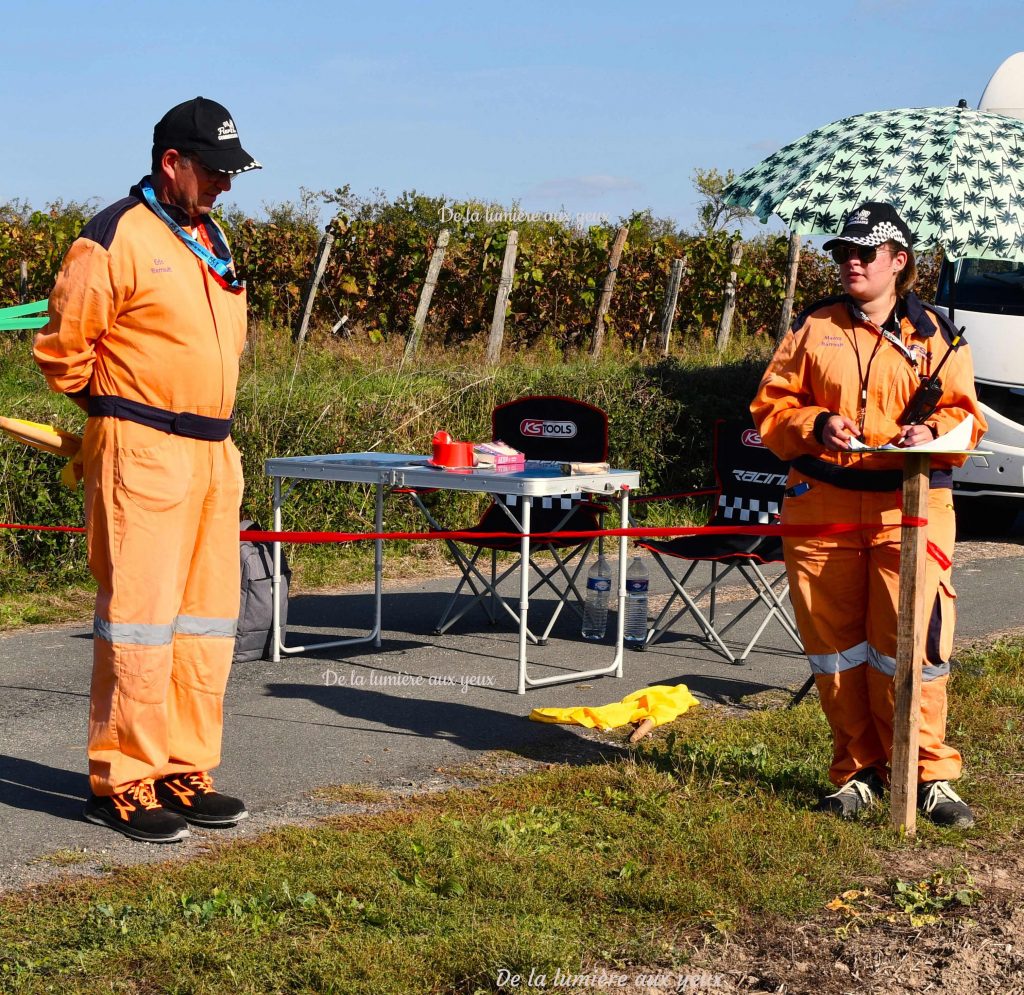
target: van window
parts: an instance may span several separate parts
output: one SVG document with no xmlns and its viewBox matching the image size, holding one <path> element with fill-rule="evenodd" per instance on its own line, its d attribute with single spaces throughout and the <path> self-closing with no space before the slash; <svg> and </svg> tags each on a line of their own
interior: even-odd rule
<svg viewBox="0 0 1024 995">
<path fill-rule="evenodd" d="M 1024 263 L 1019 262 L 983 259 L 966 259 L 952 265 L 958 270 L 956 286 L 955 307 L 980 312 L 1016 315 L 1024 315 Z M 946 306 L 950 304 L 948 263 L 944 261 L 940 275 L 936 303 Z"/>
</svg>

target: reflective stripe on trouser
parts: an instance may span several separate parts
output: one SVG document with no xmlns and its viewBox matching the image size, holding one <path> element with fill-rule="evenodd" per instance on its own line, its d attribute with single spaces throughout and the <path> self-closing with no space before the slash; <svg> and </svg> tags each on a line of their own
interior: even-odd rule
<svg viewBox="0 0 1024 995">
<path fill-rule="evenodd" d="M 238 533 L 242 473 L 238 453 L 231 441 L 208 442 L 184 438 L 113 418 L 89 418 L 84 443 L 89 562 L 98 586 L 89 731 L 90 788 L 97 794 L 112 794 L 139 779 L 209 769 L 219 764 L 224 693 L 230 665 L 239 597 Z"/>
<path fill-rule="evenodd" d="M 794 612 L 815 677 L 822 706 L 833 733 L 833 761 L 828 775 L 834 784 L 842 784 L 858 771 L 873 766 L 885 771 L 892 754 L 893 674 L 895 669 L 900 540 L 900 494 L 847 491 L 810 480 L 811 489 L 797 498 L 785 498 L 782 517 L 786 524 L 821 522 L 860 522 L 879 526 L 875 529 L 812 539 L 783 539 Z M 918 775 L 921 780 L 955 779 L 961 772 L 961 754 L 945 743 L 946 692 L 955 618 L 955 596 L 946 571 L 929 555 L 926 569 L 925 598 L 930 614 L 923 673 Z M 949 556 L 953 549 L 956 528 L 949 489 L 930 490 L 927 537 Z"/>
</svg>

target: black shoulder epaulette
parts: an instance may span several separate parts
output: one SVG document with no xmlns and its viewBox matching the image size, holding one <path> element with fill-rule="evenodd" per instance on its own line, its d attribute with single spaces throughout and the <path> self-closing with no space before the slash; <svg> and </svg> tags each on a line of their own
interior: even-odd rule
<svg viewBox="0 0 1024 995">
<path fill-rule="evenodd" d="M 830 306 L 839 303 L 844 303 L 849 300 L 845 294 L 831 296 L 818 300 L 802 309 L 793 321 L 791 325 L 791 331 L 797 331 L 812 313 L 821 308 Z"/>
<path fill-rule="evenodd" d="M 948 315 L 938 310 L 932 305 L 921 301 L 923 309 L 930 313 L 938 320 L 943 336 L 948 343 L 952 344 L 953 339 L 960 335 L 960 344 L 966 343 L 966 338 L 949 318 Z"/>
<path fill-rule="evenodd" d="M 916 333 L 925 338 L 930 338 L 934 333 L 935 329 L 927 315 L 934 317 L 947 343 L 951 344 L 953 339 L 960 333 L 948 316 L 910 292 L 906 294 L 905 299 L 906 316 L 914 326 Z"/>
<path fill-rule="evenodd" d="M 106 208 L 90 220 L 83 228 L 79 235 L 80 238 L 85 238 L 98 243 L 105 249 L 109 249 L 114 237 L 120 218 L 131 208 L 141 202 L 137 199 L 130 196 L 120 200 Z"/>
</svg>

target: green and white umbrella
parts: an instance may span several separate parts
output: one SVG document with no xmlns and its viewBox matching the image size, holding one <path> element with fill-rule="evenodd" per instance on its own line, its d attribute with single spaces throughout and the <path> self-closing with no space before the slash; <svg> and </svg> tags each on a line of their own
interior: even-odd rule
<svg viewBox="0 0 1024 995">
<path fill-rule="evenodd" d="M 865 200 L 892 203 L 915 235 L 915 248 L 942 246 L 948 256 L 1024 260 L 1024 121 L 959 107 L 897 109 L 854 115 L 810 132 L 737 177 L 725 191 L 726 203 L 749 208 L 763 222 L 776 213 L 798 234 L 837 234 L 847 211 Z"/>
</svg>

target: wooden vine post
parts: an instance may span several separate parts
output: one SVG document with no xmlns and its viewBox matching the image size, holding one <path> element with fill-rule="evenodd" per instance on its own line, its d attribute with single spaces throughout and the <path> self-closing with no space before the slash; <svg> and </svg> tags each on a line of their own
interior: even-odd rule
<svg viewBox="0 0 1024 995">
<path fill-rule="evenodd" d="M 668 357 L 669 353 L 672 327 L 674 323 L 681 281 L 686 265 L 686 256 L 673 260 L 671 267 L 662 310 L 660 334 L 660 349 L 662 356 Z"/>
<path fill-rule="evenodd" d="M 897 650 L 894 683 L 894 711 L 890 822 L 892 827 L 913 835 L 916 829 L 919 726 L 920 722 L 922 670 L 926 633 L 925 579 L 927 546 L 927 530 L 918 523 L 928 519 L 930 456 L 926 453 L 908 453 L 905 457 L 903 473 L 903 517 L 910 522 L 902 526 L 897 629 Z"/>
<path fill-rule="evenodd" d="M 501 275 L 498 286 L 494 308 L 490 333 L 486 354 L 486 362 L 493 365 L 498 362 L 502 348 L 506 311 L 513 283 L 515 263 L 517 252 L 518 231 L 510 230 L 504 256 Z"/>
<path fill-rule="evenodd" d="M 780 342 L 789 329 L 792 318 L 792 311 L 794 302 L 801 246 L 801 237 L 794 231 L 790 236 L 789 242 L 786 273 L 785 294 L 781 313 L 777 330 L 776 341 Z"/>
<path fill-rule="evenodd" d="M 732 243 L 728 276 L 726 284 L 722 313 L 717 334 L 717 352 L 723 352 L 727 346 L 731 333 L 731 328 L 735 310 L 738 269 L 743 253 L 743 242 L 737 236 Z"/>
<path fill-rule="evenodd" d="M 608 270 L 605 280 L 596 316 L 592 341 L 591 355 L 595 358 L 599 357 L 603 346 L 605 326 L 605 317 L 609 308 L 616 280 L 617 272 L 628 234 L 628 226 L 622 226 L 617 233 L 609 255 Z"/>
<path fill-rule="evenodd" d="M 299 343 L 303 343 L 307 333 L 317 291 L 324 275 L 334 241 L 334 221 L 327 228 L 319 244 L 312 275 L 305 292 L 301 307 L 301 318 L 293 340 Z"/>
<path fill-rule="evenodd" d="M 429 309 L 433 294 L 449 241 L 450 233 L 448 229 L 443 229 L 439 235 L 428 268 L 427 274 L 407 341 L 404 356 L 405 361 L 411 359 L 416 353 Z"/>
</svg>

